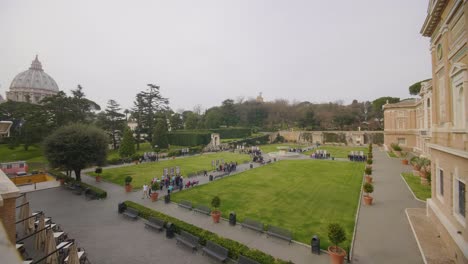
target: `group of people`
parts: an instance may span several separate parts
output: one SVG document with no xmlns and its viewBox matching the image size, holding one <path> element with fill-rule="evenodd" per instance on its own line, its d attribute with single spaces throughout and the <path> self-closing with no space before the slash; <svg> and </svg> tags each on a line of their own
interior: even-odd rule
<svg viewBox="0 0 468 264">
<path fill-rule="evenodd" d="M 331 156 L 329 152 L 326 151 L 328 150 L 318 149 L 313 153 L 311 154 L 311 158 L 318 159 L 329 159 Z"/>
<path fill-rule="evenodd" d="M 366 155 L 365 156 L 363 151 L 352 151 L 348 154 L 348 158 L 350 161 L 354 161 L 363 162 L 367 160 L 367 156 Z"/>
<path fill-rule="evenodd" d="M 238 165 L 237 161 L 235 162 L 230 161 L 232 162 L 229 163 L 225 162 L 218 165 L 217 171 L 229 172 L 229 173 L 236 170 Z M 206 177 L 206 172 L 205 175 Z"/>
</svg>

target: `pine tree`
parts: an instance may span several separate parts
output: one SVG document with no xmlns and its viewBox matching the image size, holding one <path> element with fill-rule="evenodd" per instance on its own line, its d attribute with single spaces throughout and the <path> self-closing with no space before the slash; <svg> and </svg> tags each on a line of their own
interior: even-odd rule
<svg viewBox="0 0 468 264">
<path fill-rule="evenodd" d="M 153 146 L 157 146 L 158 149 L 163 149 L 168 148 L 169 143 L 168 145 L 167 128 L 167 124 L 165 120 L 161 119 L 159 119 L 154 130 L 152 144 Z"/>
<path fill-rule="evenodd" d="M 129 127 L 126 127 L 123 136 L 119 150 L 119 153 L 120 157 L 125 158 L 130 157 L 134 154 L 136 153 L 135 146 L 135 141 L 133 137 L 133 134 Z"/>
</svg>

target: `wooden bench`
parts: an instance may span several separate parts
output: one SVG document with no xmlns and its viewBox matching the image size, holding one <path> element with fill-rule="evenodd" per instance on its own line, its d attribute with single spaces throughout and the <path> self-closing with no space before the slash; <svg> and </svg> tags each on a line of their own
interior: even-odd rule
<svg viewBox="0 0 468 264">
<path fill-rule="evenodd" d="M 292 232 L 288 230 L 270 225 L 268 228 L 267 235 L 268 236 L 273 236 L 282 239 L 287 240 L 289 243 L 290 244 L 292 240 Z"/>
<path fill-rule="evenodd" d="M 203 205 L 199 205 L 195 207 L 194 211 L 197 212 L 208 215 L 210 215 L 211 211 L 212 210 L 208 207 Z"/>
<path fill-rule="evenodd" d="M 225 248 L 213 242 L 209 241 L 207 241 L 207 243 L 205 247 L 203 247 L 203 254 L 205 254 L 205 253 L 213 257 L 222 262 L 226 261 L 228 258 L 228 249 Z"/>
<path fill-rule="evenodd" d="M 164 220 L 153 217 L 150 217 L 146 223 L 145 221 L 145 227 L 149 227 L 155 229 L 159 231 L 162 231 L 164 227 L 165 222 Z"/>
<path fill-rule="evenodd" d="M 192 248 L 193 251 L 197 249 L 199 242 L 199 238 L 195 236 L 194 236 L 187 232 L 182 230 L 180 235 L 177 235 L 176 238 L 177 242 L 175 243 L 179 243 L 180 242 L 187 246 Z"/>
<path fill-rule="evenodd" d="M 178 205 L 181 207 L 191 210 L 192 208 L 192 203 L 190 201 L 182 200 Z"/>
<path fill-rule="evenodd" d="M 135 220 L 137 219 L 139 212 L 135 209 L 127 207 L 123 212 L 122 214 Z"/>
<path fill-rule="evenodd" d="M 241 255 L 239 255 L 239 258 L 237 263 L 240 264 L 260 264 L 260 263 L 249 258 Z"/>
<path fill-rule="evenodd" d="M 74 194 L 78 195 L 82 195 L 82 194 L 84 190 L 80 185 L 76 185 L 75 189 L 72 191 Z"/>
<path fill-rule="evenodd" d="M 263 232 L 264 227 L 263 223 L 261 223 L 257 221 L 247 218 L 245 218 L 243 222 L 241 224 L 242 227 L 246 227 L 256 231 Z"/>
</svg>

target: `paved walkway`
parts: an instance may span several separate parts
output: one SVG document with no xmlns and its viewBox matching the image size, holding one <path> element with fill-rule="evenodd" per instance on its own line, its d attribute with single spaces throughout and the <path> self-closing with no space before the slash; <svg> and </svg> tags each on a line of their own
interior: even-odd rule
<svg viewBox="0 0 468 264">
<path fill-rule="evenodd" d="M 382 264 L 387 263 L 391 264 L 398 263 L 423 263 L 421 254 L 405 213 L 405 208 L 425 208 L 425 203 L 415 200 L 400 176 L 401 172 L 410 172 L 411 168 L 408 166 L 402 165 L 400 159 L 390 159 L 384 151 L 374 150 L 373 176 L 374 180 L 374 204 L 371 206 L 366 206 L 362 203 L 359 213 L 353 257 L 353 263 L 368 264 L 378 263 Z"/>
</svg>

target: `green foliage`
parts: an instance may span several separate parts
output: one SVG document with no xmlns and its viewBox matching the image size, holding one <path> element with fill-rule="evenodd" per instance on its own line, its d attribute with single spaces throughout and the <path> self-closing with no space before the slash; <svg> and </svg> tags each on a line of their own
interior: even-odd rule
<svg viewBox="0 0 468 264">
<path fill-rule="evenodd" d="M 123 158 L 127 158 L 130 157 L 136 153 L 135 144 L 135 139 L 133 138 L 133 134 L 129 127 L 126 127 L 124 131 L 123 138 L 120 145 L 119 152 L 119 156 Z"/>
<path fill-rule="evenodd" d="M 372 158 L 368 158 L 366 162 L 367 164 L 372 165 L 373 163 L 373 159 Z"/>
<path fill-rule="evenodd" d="M 330 223 L 328 226 L 328 237 L 330 241 L 331 241 L 333 245 L 338 246 L 338 245 L 346 240 L 346 236 L 345 232 L 343 228 L 340 224 L 336 223 Z"/>
<path fill-rule="evenodd" d="M 159 146 L 156 148 L 160 149 L 164 149 L 168 148 L 169 142 L 168 143 L 167 128 L 166 121 L 162 119 L 159 119 L 157 123 L 153 133 L 152 147 Z"/>
<path fill-rule="evenodd" d="M 277 143 L 281 143 L 285 142 L 285 138 L 278 133 L 274 141 L 272 142 L 273 144 Z"/>
<path fill-rule="evenodd" d="M 184 130 L 185 131 L 180 131 L 168 133 L 167 136 L 169 144 L 173 145 L 184 146 L 191 146 L 206 145 L 210 142 L 211 138 L 211 134 L 209 131 L 201 132 L 196 131 Z"/>
<path fill-rule="evenodd" d="M 212 207 L 216 208 L 214 209 L 216 210 L 220 207 L 221 201 L 219 197 L 220 196 L 214 196 L 211 202 Z"/>
<path fill-rule="evenodd" d="M 418 95 L 420 92 L 421 87 L 422 83 L 428 81 L 432 79 L 425 79 L 427 80 L 423 80 L 415 83 L 410 86 L 409 87 L 409 93 L 412 95 Z"/>
<path fill-rule="evenodd" d="M 364 192 L 366 192 L 368 194 L 373 192 L 374 190 L 374 188 L 372 184 L 370 183 L 366 183 L 368 182 L 364 183 L 363 188 Z"/>
<path fill-rule="evenodd" d="M 368 175 L 372 175 L 372 168 L 370 167 L 366 167 L 365 170 L 365 174 Z"/>
<path fill-rule="evenodd" d="M 249 128 L 239 128 L 235 127 L 237 128 L 225 128 L 213 129 L 209 129 L 210 132 L 215 133 L 219 133 L 221 138 L 221 139 L 238 138 L 243 138 L 250 137 L 252 134 L 252 130 Z"/>
<path fill-rule="evenodd" d="M 383 116 L 382 106 L 386 104 L 387 102 L 391 104 L 392 103 L 396 103 L 400 101 L 400 98 L 392 97 L 382 97 L 375 99 L 372 103 L 373 109 L 376 113 L 380 113 L 380 116 Z"/>
<path fill-rule="evenodd" d="M 128 185 L 132 182 L 133 178 L 131 176 L 127 176 L 126 178 L 125 176 L 125 184 Z"/>
<path fill-rule="evenodd" d="M 182 230 L 200 238 L 200 244 L 205 246 L 207 241 L 211 241 L 220 245 L 228 249 L 229 251 L 229 257 L 236 260 L 241 254 L 263 264 L 286 264 L 287 262 L 273 257 L 260 251 L 249 248 L 243 244 L 233 240 L 221 237 L 216 234 L 185 222 L 157 211 L 151 209 L 130 201 L 125 201 L 125 204 L 129 207 L 138 210 L 140 217 L 147 219 L 150 217 L 155 217 L 163 220 L 166 225 L 169 221 L 174 224 L 177 233 L 180 233 Z"/>
<path fill-rule="evenodd" d="M 75 171 L 77 181 L 81 181 L 80 174 L 81 170 L 94 164 L 98 165 L 105 164 L 108 145 L 108 138 L 104 131 L 92 126 L 77 124 L 73 124 L 58 129 L 44 140 L 44 154 L 52 167 L 61 168 Z"/>
<path fill-rule="evenodd" d="M 153 182 L 153 184 L 151 185 L 151 189 L 154 191 L 158 191 L 160 187 L 158 182 L 157 181 Z"/>
<path fill-rule="evenodd" d="M 421 182 L 420 177 L 416 176 L 415 176 L 411 173 L 402 173 L 402 175 L 404 179 L 410 187 L 413 192 L 417 198 L 425 201 L 426 199 L 431 198 L 431 186 L 429 185 L 422 185 Z M 429 174 L 428 176 L 428 181 L 429 179 Z"/>
<path fill-rule="evenodd" d="M 248 138 L 247 138 L 230 142 L 230 144 L 235 145 L 241 145 L 245 143 L 247 145 L 254 145 L 267 144 L 269 141 L 269 135 L 264 135 L 256 137 Z"/>
<path fill-rule="evenodd" d="M 372 143 L 379 144 L 383 144 L 384 142 L 384 134 L 382 133 L 378 133 L 380 134 L 373 134 L 372 139 Z"/>
<path fill-rule="evenodd" d="M 402 151 L 402 149 L 399 145 L 395 143 L 391 143 L 391 148 L 395 151 Z"/>
</svg>

